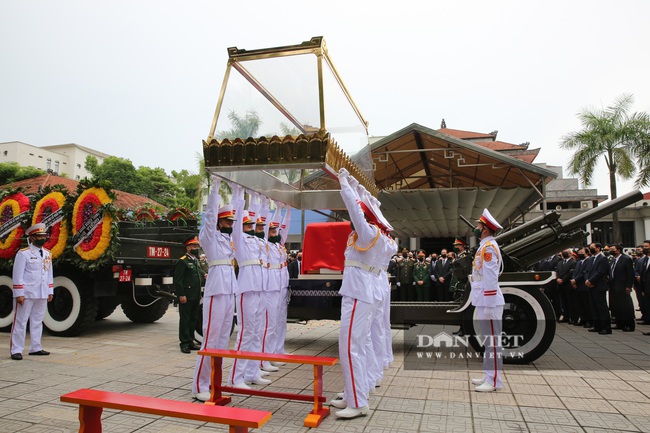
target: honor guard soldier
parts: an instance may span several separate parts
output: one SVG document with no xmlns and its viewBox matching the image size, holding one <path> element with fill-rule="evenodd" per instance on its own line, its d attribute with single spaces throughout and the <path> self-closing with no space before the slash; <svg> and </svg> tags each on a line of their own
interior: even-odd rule
<svg viewBox="0 0 650 433">
<path fill-rule="evenodd" d="M 339 355 L 344 381 L 344 393 L 329 403 L 342 410 L 335 413 L 338 418 L 353 418 L 366 415 L 368 411 L 368 392 L 369 388 L 367 370 L 368 363 L 366 346 L 369 342 L 372 318 L 383 299 L 386 282 L 380 274 L 388 265 L 386 251 L 390 250 L 388 237 L 382 235 L 376 215 L 366 211 L 361 205 L 361 198 L 357 191 L 358 182 L 343 167 L 338 174 L 342 197 L 350 216 L 354 229 L 348 240 L 346 249 L 342 284 L 339 292 L 342 296 L 341 309 L 341 319 L 339 337 Z"/>
<path fill-rule="evenodd" d="M 235 221 L 235 212 L 231 204 L 220 207 L 220 191 L 221 181 L 215 176 L 204 217 L 204 223 L 199 233 L 199 241 L 208 261 L 208 274 L 204 290 L 203 307 L 203 338 L 202 349 L 227 349 L 233 322 L 234 308 L 234 296 L 238 287 L 234 269 L 235 249 L 232 237 L 233 225 Z M 194 397 L 201 401 L 208 401 L 210 397 L 210 380 L 212 371 L 210 358 L 198 355 L 192 385 L 192 392 Z"/>
<path fill-rule="evenodd" d="M 503 228 L 490 213 L 485 208 L 474 232 L 480 242 L 474 258 L 472 273 L 470 277 L 471 287 L 471 303 L 477 310 L 481 334 L 485 337 L 483 366 L 484 376 L 479 379 L 472 379 L 472 384 L 477 385 L 475 390 L 481 392 L 488 392 L 497 390 L 502 388 L 502 348 L 500 339 L 502 330 L 502 319 L 504 304 L 504 298 L 498 283 L 498 278 L 503 269 L 503 262 L 500 250 L 494 238 L 495 231 Z"/>
<path fill-rule="evenodd" d="M 235 213 L 238 217 L 232 235 L 239 269 L 236 299 L 237 320 L 239 325 L 237 339 L 235 343 L 235 350 L 255 352 L 261 352 L 262 310 L 262 293 L 267 282 L 264 277 L 268 276 L 263 268 L 267 266 L 267 252 L 261 249 L 260 239 L 256 237 L 254 228 L 256 221 L 254 217 L 259 207 L 257 194 L 251 201 L 248 212 L 245 212 L 244 188 L 236 184 L 232 184 L 233 194 L 232 204 L 235 208 Z M 229 377 L 228 384 L 234 387 L 245 389 L 250 389 L 247 383 L 260 385 L 271 384 L 271 380 L 262 378 L 258 360 L 235 359 Z"/>
<path fill-rule="evenodd" d="M 42 323 L 47 307 L 47 303 L 53 299 L 53 277 L 52 258 L 50 252 L 43 248 L 47 238 L 46 227 L 42 222 L 29 227 L 26 231 L 29 243 L 28 247 L 20 250 L 15 256 L 13 268 L 13 292 L 15 317 L 11 332 L 10 345 L 11 360 L 22 360 L 26 330 L 28 319 L 30 324 L 30 348 L 29 355 L 38 355 L 43 356 L 51 354 L 41 346 Z"/>
<path fill-rule="evenodd" d="M 199 318 L 201 291 L 201 284 L 205 274 L 201 268 L 198 260 L 199 244 L 199 240 L 195 235 L 185 240 L 186 254 L 181 257 L 176 265 L 174 276 L 174 288 L 179 301 L 179 332 L 180 348 L 181 352 L 189 354 L 193 350 L 199 350 L 198 346 L 194 345 L 194 331 Z"/>
</svg>

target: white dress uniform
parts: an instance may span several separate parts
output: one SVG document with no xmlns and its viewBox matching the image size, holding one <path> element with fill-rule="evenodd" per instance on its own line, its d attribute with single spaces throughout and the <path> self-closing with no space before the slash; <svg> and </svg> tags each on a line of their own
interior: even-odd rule
<svg viewBox="0 0 650 433">
<path fill-rule="evenodd" d="M 493 236 L 487 236 L 480 241 L 480 245 L 475 255 L 471 277 L 471 304 L 476 307 L 481 333 L 486 338 L 485 347 L 485 354 L 483 362 L 484 376 L 484 382 L 494 388 L 499 389 L 503 387 L 502 378 L 502 347 L 499 340 L 502 330 L 502 319 L 504 304 L 504 298 L 498 283 L 498 278 L 503 268 L 503 262 L 500 250 Z M 495 231 L 501 227 L 485 208 L 480 221 Z"/>
<path fill-rule="evenodd" d="M 281 262 L 285 264 L 281 271 L 281 284 L 278 308 L 278 315 L 276 327 L 276 344 L 273 353 L 286 354 L 285 347 L 288 302 L 289 280 L 288 261 L 287 252 L 285 248 L 286 240 L 288 236 L 291 217 L 291 208 L 287 208 L 284 218 L 280 227 L 281 240 L 280 244 Z"/>
<path fill-rule="evenodd" d="M 283 282 L 283 271 L 286 270 L 286 262 L 284 259 L 283 248 L 279 242 L 273 242 L 267 241 L 268 253 L 268 280 L 267 289 L 264 293 L 264 325 L 262 347 L 262 352 L 269 353 L 279 353 L 277 348 L 278 344 L 278 326 L 281 290 Z M 267 361 L 260 362 L 261 368 L 271 371 L 277 370 Z M 279 227 L 279 222 L 272 220 L 269 225 L 269 229 Z M 280 212 L 278 208 L 274 217 Z"/>
<path fill-rule="evenodd" d="M 232 206 L 227 205 L 219 209 L 220 201 L 219 189 L 220 183 L 215 182 L 207 203 L 207 207 L 204 217 L 204 223 L 199 233 L 199 241 L 208 261 L 209 268 L 204 291 L 203 304 L 203 338 L 202 349 L 228 349 L 234 311 L 234 296 L 238 288 L 233 263 L 235 256 L 234 244 L 230 234 L 223 233 L 216 228 L 219 218 L 235 219 Z M 198 355 L 196 363 L 192 385 L 192 391 L 194 395 L 209 391 L 212 368 L 210 358 Z"/>
<path fill-rule="evenodd" d="M 242 187 L 235 187 L 232 200 L 237 220 L 233 228 L 232 236 L 235 246 L 235 254 L 239 268 L 236 302 L 238 325 L 238 333 L 235 345 L 235 350 L 261 352 L 261 341 L 259 337 L 262 327 L 261 314 L 262 308 L 261 304 L 262 300 L 261 294 L 265 283 L 262 267 L 264 262 L 259 240 L 257 237 L 243 233 L 243 223 L 246 218 L 250 220 L 249 213 L 243 210 L 245 204 Z M 250 360 L 235 359 L 228 380 L 228 385 L 240 385 L 247 381 L 253 381 L 260 378 L 259 362 Z M 251 204 L 251 211 L 255 212 L 254 206 Z"/>
<path fill-rule="evenodd" d="M 349 184 L 347 176 L 341 176 L 339 180 L 341 187 L 341 194 L 355 229 L 349 238 L 345 253 L 345 265 L 341 288 L 339 292 L 342 296 L 341 321 L 339 339 L 339 357 L 344 378 L 344 397 L 348 408 L 362 408 L 368 405 L 367 348 L 372 316 L 377 306 L 383 299 L 384 286 L 381 273 L 387 264 L 385 260 L 388 241 L 387 236 L 382 236 L 379 227 L 366 222 L 355 191 Z"/>
<path fill-rule="evenodd" d="M 13 291 L 15 315 L 11 333 L 10 346 L 10 354 L 23 353 L 27 322 L 30 321 L 30 353 L 38 352 L 43 349 L 41 344 L 42 328 L 42 323 L 47 307 L 47 297 L 53 294 L 53 275 L 52 258 L 49 251 L 30 244 L 27 248 L 21 249 L 15 256 L 13 268 Z M 25 298 L 23 305 L 18 304 L 15 298 L 23 296 Z"/>
</svg>

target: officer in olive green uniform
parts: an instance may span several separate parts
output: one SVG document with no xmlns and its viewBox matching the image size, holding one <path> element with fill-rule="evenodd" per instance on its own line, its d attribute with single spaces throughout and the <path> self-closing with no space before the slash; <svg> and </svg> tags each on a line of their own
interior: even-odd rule
<svg viewBox="0 0 650 433">
<path fill-rule="evenodd" d="M 417 301 L 430 301 L 432 297 L 430 286 L 431 285 L 430 272 L 431 265 L 425 261 L 426 252 L 423 250 L 418 250 L 417 261 L 416 261 L 413 268 L 413 278 L 415 285 Z"/>
<path fill-rule="evenodd" d="M 397 265 L 397 281 L 399 296 L 399 300 L 404 301 L 412 301 L 416 299 L 415 294 L 415 289 L 413 283 L 413 270 L 414 262 L 408 256 L 408 251 L 401 254 L 403 258 Z"/>
<path fill-rule="evenodd" d="M 175 268 L 174 281 L 175 292 L 179 301 L 179 332 L 180 348 L 181 352 L 189 354 L 193 350 L 199 350 L 198 346 L 194 345 L 193 340 L 195 327 L 200 316 L 201 283 L 204 278 L 205 274 L 200 265 L 198 258 L 199 242 L 197 236 L 192 236 L 185 241 L 187 253 L 179 259 Z"/>
</svg>

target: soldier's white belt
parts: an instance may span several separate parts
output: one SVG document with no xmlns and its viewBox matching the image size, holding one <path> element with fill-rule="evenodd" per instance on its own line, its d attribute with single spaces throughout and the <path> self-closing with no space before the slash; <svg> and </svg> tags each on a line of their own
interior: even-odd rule
<svg viewBox="0 0 650 433">
<path fill-rule="evenodd" d="M 344 266 L 354 267 L 359 268 L 368 272 L 378 275 L 383 271 L 384 271 L 388 268 L 384 267 L 372 266 L 356 260 L 347 260 L 344 262 Z"/>
<path fill-rule="evenodd" d="M 482 281 L 482 275 L 474 275 L 472 274 L 468 276 L 468 281 L 469 279 L 470 283 L 472 282 L 477 282 Z"/>
<path fill-rule="evenodd" d="M 255 265 L 264 267 L 269 268 L 271 264 L 267 263 L 264 263 L 262 259 L 258 259 L 256 260 L 249 260 L 239 263 L 239 267 L 251 266 L 255 266 Z"/>
<path fill-rule="evenodd" d="M 215 259 L 217 260 L 212 260 L 208 262 L 208 266 L 210 267 L 217 266 L 234 266 L 234 260 L 224 259 Z"/>
<path fill-rule="evenodd" d="M 270 264 L 269 262 L 269 269 L 282 269 L 287 266 L 285 261 L 281 263 L 277 264 Z"/>
</svg>

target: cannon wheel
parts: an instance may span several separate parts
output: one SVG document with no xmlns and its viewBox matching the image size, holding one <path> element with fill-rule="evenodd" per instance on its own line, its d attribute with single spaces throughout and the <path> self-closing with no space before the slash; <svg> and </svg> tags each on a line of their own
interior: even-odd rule
<svg viewBox="0 0 650 433">
<path fill-rule="evenodd" d="M 14 316 L 13 302 L 13 288 L 12 277 L 5 275 L 0 275 L 0 332 L 9 332 L 11 329 Z"/>
<path fill-rule="evenodd" d="M 518 347 L 510 349 L 504 347 L 503 354 L 505 363 L 512 364 L 526 364 L 535 361 L 547 351 L 553 340 L 556 330 L 555 313 L 549 300 L 537 287 L 527 290 L 516 287 L 501 287 L 505 302 L 503 318 L 503 332 L 508 336 L 523 336 Z M 472 307 L 464 316 L 463 325 L 466 335 L 477 335 L 479 327 L 476 310 Z M 484 350 L 476 338 L 470 336 L 470 342 L 475 350 Z"/>
<path fill-rule="evenodd" d="M 48 303 L 43 323 L 51 335 L 64 336 L 68 337 L 80 335 L 85 329 L 89 325 L 94 322 L 97 312 L 97 299 L 93 295 L 89 280 L 77 277 L 73 279 L 66 276 L 56 276 L 53 281 L 54 289 L 54 293 L 53 300 Z"/>
</svg>

